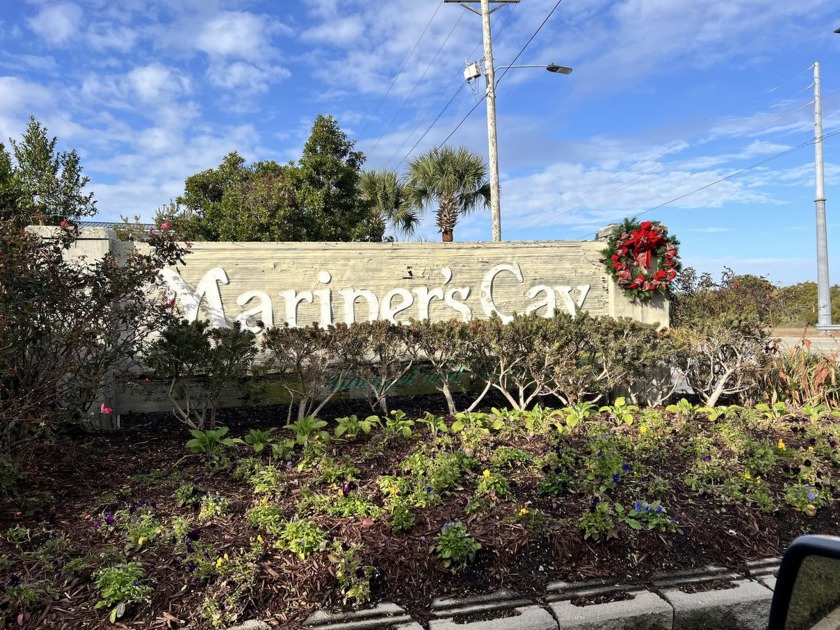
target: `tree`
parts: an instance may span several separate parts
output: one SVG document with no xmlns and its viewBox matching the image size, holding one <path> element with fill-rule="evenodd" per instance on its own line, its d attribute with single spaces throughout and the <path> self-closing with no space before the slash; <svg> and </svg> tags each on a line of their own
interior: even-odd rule
<svg viewBox="0 0 840 630">
<path fill-rule="evenodd" d="M 14 162 L 0 143 L 0 219 L 13 220 L 18 227 L 30 224 L 57 224 L 62 220 L 93 216 L 96 212 L 93 194 L 83 192 L 90 179 L 83 175 L 78 154 L 73 150 L 66 152 L 56 152 L 57 137 L 49 138 L 45 127 L 31 116 L 27 128 L 20 142 L 10 139 Z"/>
<path fill-rule="evenodd" d="M 273 161 L 258 162 L 250 165 L 236 152 L 229 153 L 217 168 L 203 171 L 187 178 L 184 194 L 158 214 L 158 221 L 167 221 L 186 238 L 193 240 L 224 241 L 328 241 L 381 240 L 384 231 L 380 213 L 359 191 L 363 154 L 353 149 L 354 145 L 340 129 L 334 118 L 318 115 L 299 162 L 281 165 Z"/>
<path fill-rule="evenodd" d="M 216 169 L 208 169 L 186 179 L 184 195 L 179 197 L 176 204 L 163 209 L 157 220 L 166 220 L 187 239 L 214 241 L 305 241 L 308 229 L 298 203 L 295 189 L 298 176 L 295 165 L 281 165 L 272 161 L 258 162 L 248 166 L 238 153 L 231 152 Z"/>
<path fill-rule="evenodd" d="M 100 392 L 116 378 L 128 375 L 148 335 L 167 319 L 172 306 L 161 292 L 153 289 L 161 267 L 183 261 L 184 250 L 170 230 L 151 233 L 149 250 L 135 251 L 121 259 L 110 253 L 92 260 L 69 255 L 78 238 L 78 231 L 72 226 L 57 228 L 46 239 L 15 225 L 13 221 L 0 222 L 0 472 L 25 455 L 28 446 L 71 423 L 87 423 L 92 419 L 88 411 L 108 413 Z"/>
<path fill-rule="evenodd" d="M 303 210 L 313 229 L 307 240 L 344 241 L 381 240 L 378 217 L 372 214 L 370 207 L 358 194 L 362 166 L 366 158 L 362 152 L 354 150 L 354 144 L 340 128 L 333 117 L 318 114 L 298 164 L 300 175 L 299 197 Z"/>
<path fill-rule="evenodd" d="M 382 240 L 385 232 L 390 227 L 399 235 L 411 236 L 420 220 L 416 210 L 409 202 L 406 189 L 400 181 L 396 172 L 384 170 L 363 171 L 359 184 L 359 192 L 363 199 L 369 204 L 373 222 L 378 220 L 377 228 L 381 233 L 378 238 L 373 238 L 377 234 L 372 234 L 371 240 Z"/>
<path fill-rule="evenodd" d="M 410 162 L 407 177 L 408 194 L 414 207 L 420 209 L 436 203 L 438 207 L 436 221 L 444 242 L 451 242 L 458 219 L 479 207 L 488 208 L 490 197 L 490 188 L 486 178 L 487 169 L 482 158 L 463 147 L 457 148 L 444 147 L 432 149 Z"/>
</svg>

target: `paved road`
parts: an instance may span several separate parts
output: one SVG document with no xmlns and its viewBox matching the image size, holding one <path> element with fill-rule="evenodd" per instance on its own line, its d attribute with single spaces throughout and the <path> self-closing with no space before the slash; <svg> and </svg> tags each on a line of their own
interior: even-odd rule
<svg viewBox="0 0 840 630">
<path fill-rule="evenodd" d="M 811 351 L 827 354 L 840 354 L 840 339 L 828 336 L 823 336 L 815 334 L 807 337 L 811 343 L 810 347 Z M 783 347 L 793 348 L 802 341 L 801 337 L 780 337 Z"/>
</svg>

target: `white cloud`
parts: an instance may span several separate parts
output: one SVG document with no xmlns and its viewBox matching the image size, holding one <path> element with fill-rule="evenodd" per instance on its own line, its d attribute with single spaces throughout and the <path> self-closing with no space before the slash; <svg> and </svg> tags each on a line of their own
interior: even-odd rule
<svg viewBox="0 0 840 630">
<path fill-rule="evenodd" d="M 247 94 L 250 94 L 267 91 L 271 83 L 290 76 L 290 72 L 283 68 L 264 65 L 257 65 L 241 61 L 237 61 L 229 64 L 213 63 L 208 71 L 208 77 L 214 85 L 225 89 L 243 91 Z"/>
<path fill-rule="evenodd" d="M 83 13 L 82 9 L 76 4 L 62 2 L 44 7 L 32 18 L 28 22 L 31 29 L 50 44 L 60 45 L 66 42 L 79 32 Z"/>
<path fill-rule="evenodd" d="M 159 63 L 153 63 L 148 65 L 134 68 L 126 75 L 126 79 L 134 95 L 148 103 L 161 102 L 168 99 L 174 98 L 188 91 L 189 83 L 186 78 Z"/>
<path fill-rule="evenodd" d="M 321 43 L 327 43 L 333 45 L 342 46 L 358 42 L 363 35 L 365 29 L 365 25 L 361 17 L 357 16 L 350 16 L 332 20 L 327 23 L 323 23 L 314 28 L 304 31 L 302 37 L 305 41 L 309 41 Z"/>
<path fill-rule="evenodd" d="M 271 53 L 270 36 L 277 32 L 290 33 L 290 30 L 270 18 L 245 12 L 226 11 L 216 14 L 204 24 L 196 40 L 196 48 L 212 56 L 231 57 L 249 60 L 257 60 L 265 57 Z"/>
<path fill-rule="evenodd" d="M 114 49 L 122 52 L 126 52 L 134 48 L 140 36 L 139 32 L 132 28 L 125 26 L 120 26 L 109 23 L 96 23 L 91 25 L 86 34 L 88 41 L 93 48 L 99 50 L 110 49 Z"/>
</svg>

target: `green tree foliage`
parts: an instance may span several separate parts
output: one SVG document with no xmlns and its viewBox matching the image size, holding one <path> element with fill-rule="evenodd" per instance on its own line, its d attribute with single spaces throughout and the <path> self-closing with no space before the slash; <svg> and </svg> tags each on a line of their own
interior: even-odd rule
<svg viewBox="0 0 840 630">
<path fill-rule="evenodd" d="M 76 219 L 93 215 L 97 212 L 92 193 L 83 192 L 90 178 L 83 175 L 79 157 L 75 150 L 64 152 L 56 152 L 57 137 L 49 138 L 45 127 L 31 116 L 28 126 L 20 141 L 10 139 L 12 157 L 0 143 L 0 207 L 2 211 L 0 218 L 4 221 L 12 220 L 18 226 L 33 224 L 56 224 L 65 219 Z"/>
<path fill-rule="evenodd" d="M 358 195 L 362 164 L 366 161 L 362 152 L 354 150 L 354 144 L 339 127 L 337 121 L 331 116 L 317 115 L 298 164 L 300 173 L 299 196 L 302 210 L 307 218 L 311 229 L 308 240 L 343 241 L 377 240 L 374 236 L 382 234 L 377 216 L 373 216 L 367 203 Z"/>
<path fill-rule="evenodd" d="M 229 153 L 220 165 L 186 178 L 184 195 L 158 213 L 158 222 L 167 221 L 186 238 L 193 240 L 225 241 L 338 241 L 381 240 L 389 221 L 404 230 L 413 226 L 410 213 L 403 209 L 401 187 L 377 176 L 375 187 L 362 188 L 362 165 L 365 159 L 332 117 L 318 115 L 299 161 L 282 165 L 272 161 L 257 162 L 250 165 L 236 152 Z"/>
<path fill-rule="evenodd" d="M 161 294 L 150 290 L 163 266 L 181 261 L 184 252 L 170 232 L 153 234 L 150 238 L 151 249 L 133 253 L 121 262 L 112 254 L 89 260 L 71 255 L 79 234 L 75 228 L 53 228 L 50 237 L 44 238 L 16 226 L 13 221 L 0 222 L 0 450 L 0 464 L 16 459 L 37 438 L 46 436 L 70 423 L 83 423 L 91 420 L 90 411 L 99 414 L 102 389 L 119 375 L 127 374 L 145 338 L 164 319 L 171 307 Z"/>
<path fill-rule="evenodd" d="M 294 165 L 280 165 L 275 162 L 259 162 L 248 166 L 238 153 L 232 152 L 226 156 L 217 168 L 206 170 L 186 179 L 184 194 L 158 214 L 158 220 L 166 220 L 186 237 L 195 240 L 222 241 L 296 241 L 305 240 L 307 229 L 297 201 L 295 187 L 298 175 Z"/>
<path fill-rule="evenodd" d="M 487 170 L 482 158 L 463 147 L 458 148 L 444 147 L 430 150 L 410 162 L 407 177 L 408 195 L 414 207 L 420 210 L 432 205 L 437 205 L 436 223 L 441 233 L 443 242 L 451 242 L 458 219 L 479 207 L 485 208 L 489 206 L 490 196 L 490 188 L 487 179 Z"/>
<path fill-rule="evenodd" d="M 396 172 L 384 170 L 363 171 L 359 184 L 359 191 L 362 199 L 370 205 L 372 228 L 370 234 L 372 240 L 383 240 L 386 229 L 390 226 L 398 235 L 411 236 L 414 232 L 419 221 L 417 210 L 410 204 L 405 186 L 400 181 Z"/>
<path fill-rule="evenodd" d="M 671 306 L 671 326 L 691 325 L 703 320 L 727 317 L 753 321 L 763 325 L 773 325 L 778 314 L 777 288 L 766 278 L 749 274 L 735 274 L 730 268 L 724 268 L 718 283 L 709 273 L 698 274 L 693 268 L 688 267 L 682 270 L 675 281 Z"/>
</svg>

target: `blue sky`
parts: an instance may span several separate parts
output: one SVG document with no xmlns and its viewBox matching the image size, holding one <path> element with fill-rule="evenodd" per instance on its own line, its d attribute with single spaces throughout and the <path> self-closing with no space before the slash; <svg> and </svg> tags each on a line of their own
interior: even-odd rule
<svg viewBox="0 0 840 630">
<path fill-rule="evenodd" d="M 497 91 L 503 239 L 508 240 L 590 239 L 598 227 L 631 215 L 663 221 L 681 241 L 684 263 L 716 273 L 726 264 L 738 272 L 764 275 L 781 284 L 815 279 L 814 178 L 812 63 L 821 61 L 825 135 L 840 132 L 840 18 L 836 0 L 562 0 L 523 0 L 497 10 L 493 21 L 495 66 L 557 63 L 575 68 L 569 77 L 532 69 L 512 69 L 500 81 Z M 62 147 L 79 151 L 103 220 L 138 215 L 149 221 L 157 208 L 181 193 L 185 177 L 215 165 L 233 149 L 249 160 L 297 160 L 316 114 L 332 114 L 367 157 L 366 167 L 403 170 L 413 155 L 447 141 L 487 156 L 486 119 L 480 84 L 463 83 L 464 64 L 482 57 L 480 18 L 455 4 L 434 0 L 309 0 L 301 2 L 182 0 L 82 0 L 54 2 L 7 0 L 0 5 L 0 139 L 21 136 L 30 113 L 43 122 Z M 827 207 L 833 282 L 840 282 L 840 137 L 825 138 Z M 489 212 L 468 217 L 456 228 L 455 240 L 490 240 Z M 439 240 L 430 217 L 419 237 Z"/>
</svg>

